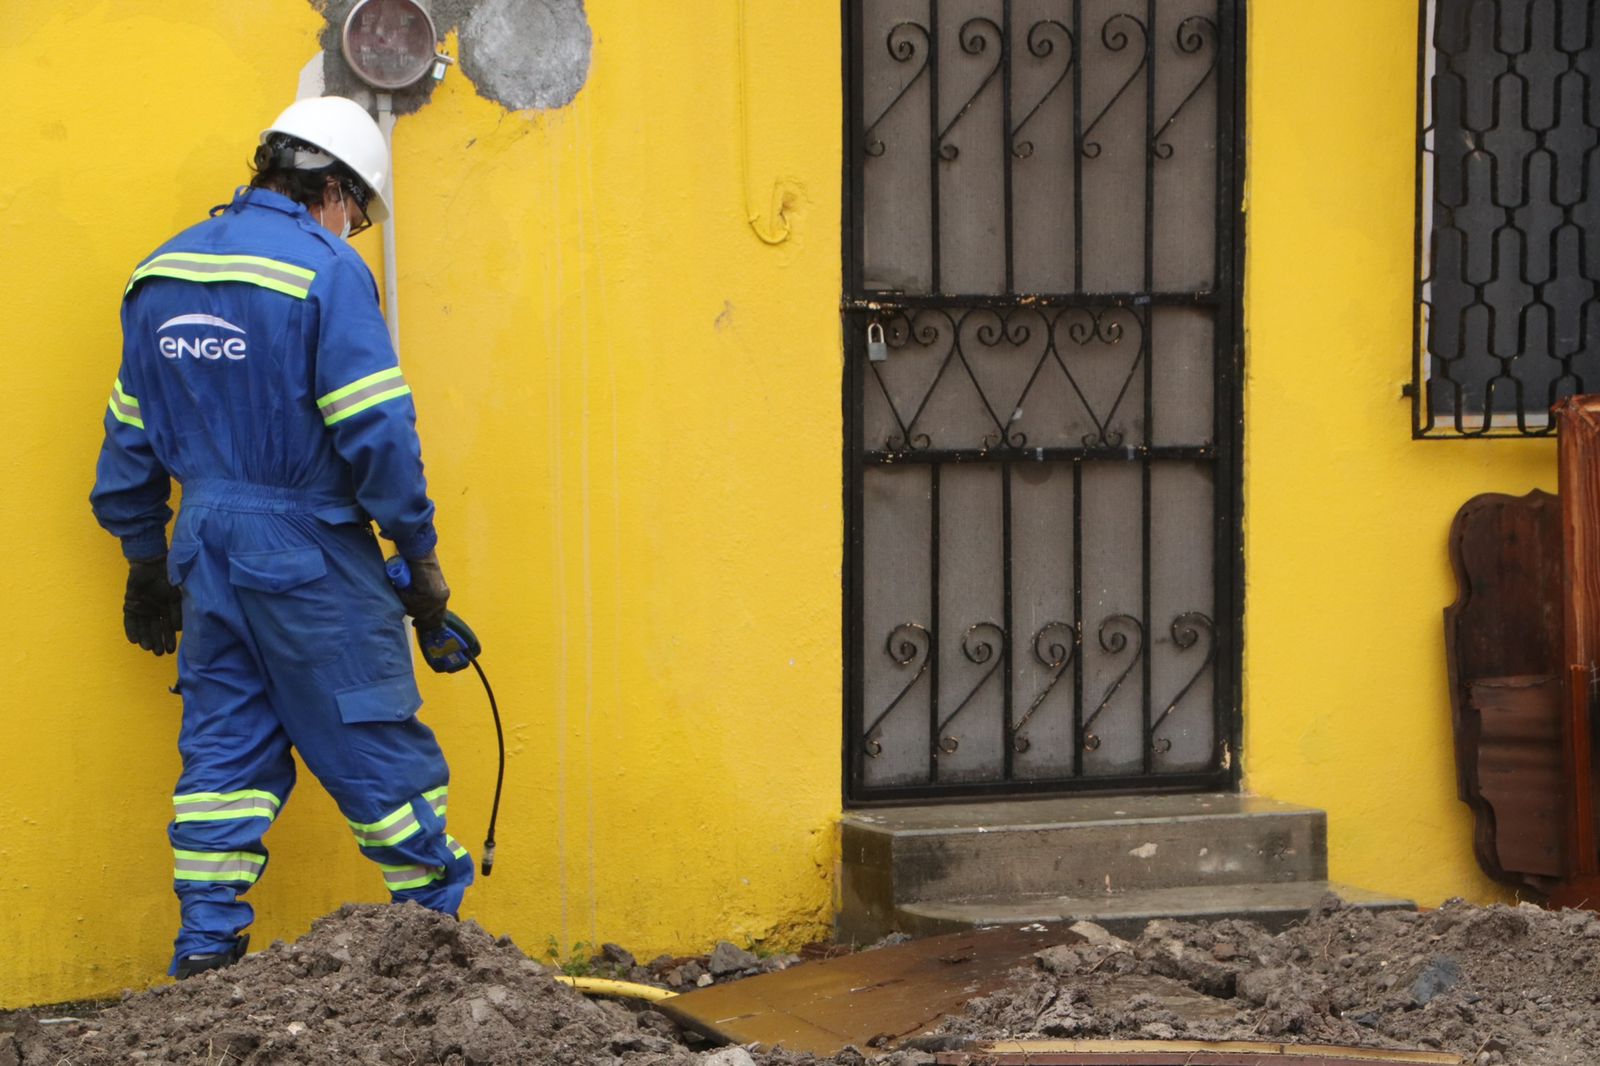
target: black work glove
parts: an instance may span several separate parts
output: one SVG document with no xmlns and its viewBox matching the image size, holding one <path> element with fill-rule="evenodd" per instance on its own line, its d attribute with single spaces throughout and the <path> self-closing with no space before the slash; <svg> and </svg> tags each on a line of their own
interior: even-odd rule
<svg viewBox="0 0 1600 1066">
<path fill-rule="evenodd" d="M 443 626 L 450 591 L 445 581 L 436 553 L 431 552 L 423 558 L 406 560 L 411 576 L 411 586 L 398 594 L 418 630 L 428 632 Z"/>
<path fill-rule="evenodd" d="M 181 592 L 168 581 L 165 555 L 154 559 L 130 561 L 124 604 L 124 623 L 127 640 L 158 656 L 174 652 L 177 646 L 176 634 L 182 629 L 182 607 Z"/>
</svg>

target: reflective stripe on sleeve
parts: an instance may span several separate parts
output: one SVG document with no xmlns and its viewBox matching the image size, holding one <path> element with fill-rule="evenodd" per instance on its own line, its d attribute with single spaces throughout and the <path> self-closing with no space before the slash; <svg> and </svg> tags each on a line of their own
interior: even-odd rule
<svg viewBox="0 0 1600 1066">
<path fill-rule="evenodd" d="M 245 282 L 302 299 L 308 296 L 310 287 L 316 276 L 314 271 L 288 263 L 263 257 L 247 255 L 225 255 L 190 252 L 174 252 L 157 256 L 135 270 L 125 291 L 131 291 L 134 284 L 146 277 L 160 276 L 205 283 L 230 281 Z"/>
<path fill-rule="evenodd" d="M 227 793 L 208 792 L 174 796 L 175 822 L 214 821 L 260 817 L 274 820 L 282 802 L 271 793 L 260 790 L 241 790 Z"/>
<path fill-rule="evenodd" d="M 363 847 L 383 847 L 395 845 L 409 838 L 421 829 L 411 805 L 407 803 L 377 822 L 365 823 L 348 822 L 356 837 L 359 845 Z"/>
<path fill-rule="evenodd" d="M 457 841 L 454 837 L 446 834 L 446 842 L 452 854 L 458 859 L 464 859 L 468 857 L 468 850 Z"/>
<path fill-rule="evenodd" d="M 378 404 L 410 394 L 412 390 L 404 383 L 400 367 L 393 367 L 361 378 L 317 399 L 317 403 L 325 424 L 329 426 Z"/>
<path fill-rule="evenodd" d="M 109 408 L 112 414 L 118 421 L 142 429 L 146 428 L 138 401 L 123 390 L 120 380 L 116 378 L 110 400 Z"/>
<path fill-rule="evenodd" d="M 380 864 L 386 885 L 391 892 L 422 887 L 440 879 L 444 876 L 444 868 L 419 864 L 397 865 Z"/>
<path fill-rule="evenodd" d="M 258 879 L 266 862 L 266 856 L 257 853 L 237 851 L 233 852 L 205 852 L 174 849 L 174 879 L 179 880 L 206 882 L 233 881 L 253 883 Z"/>
<path fill-rule="evenodd" d="M 422 794 L 424 800 L 428 802 L 432 808 L 435 815 L 442 819 L 446 816 L 447 808 L 447 800 L 448 786 L 442 786 Z"/>
</svg>

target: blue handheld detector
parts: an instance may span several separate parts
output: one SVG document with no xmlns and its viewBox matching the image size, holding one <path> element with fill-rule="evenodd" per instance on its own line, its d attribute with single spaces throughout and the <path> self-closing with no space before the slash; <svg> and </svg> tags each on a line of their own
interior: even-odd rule
<svg viewBox="0 0 1600 1066">
<path fill-rule="evenodd" d="M 469 626 L 454 612 L 446 611 L 444 623 L 431 631 L 417 630 L 418 647 L 429 667 L 436 672 L 453 673 L 466 669 L 482 650 L 480 643 Z M 386 560 L 385 567 L 388 577 L 397 591 L 404 591 L 410 588 L 412 581 L 409 567 L 405 559 L 397 555 Z"/>
</svg>

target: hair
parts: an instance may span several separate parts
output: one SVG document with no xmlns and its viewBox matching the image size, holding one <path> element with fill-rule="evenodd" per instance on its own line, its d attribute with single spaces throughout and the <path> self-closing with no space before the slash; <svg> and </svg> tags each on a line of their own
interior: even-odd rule
<svg viewBox="0 0 1600 1066">
<path fill-rule="evenodd" d="M 336 160 L 328 166 L 312 169 L 295 168 L 294 159 L 297 150 L 320 151 L 316 147 L 283 134 L 272 134 L 256 150 L 250 167 L 252 174 L 249 186 L 281 193 L 307 208 L 323 203 L 327 178 L 332 177 L 364 207 L 370 193 L 365 185 L 349 167 Z"/>
</svg>

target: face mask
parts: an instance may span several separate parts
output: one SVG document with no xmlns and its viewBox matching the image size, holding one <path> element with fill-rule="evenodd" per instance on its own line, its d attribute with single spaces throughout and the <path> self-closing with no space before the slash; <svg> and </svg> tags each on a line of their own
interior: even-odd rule
<svg viewBox="0 0 1600 1066">
<path fill-rule="evenodd" d="M 344 219 L 343 225 L 339 235 L 340 239 L 347 240 L 351 233 L 351 226 L 347 204 L 344 195 L 341 195 L 340 201 L 341 209 Z"/>
</svg>

